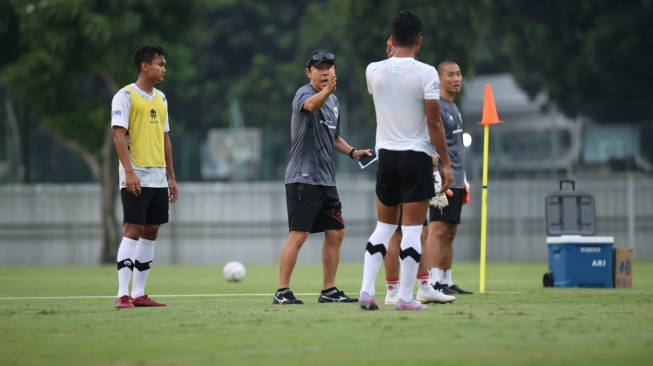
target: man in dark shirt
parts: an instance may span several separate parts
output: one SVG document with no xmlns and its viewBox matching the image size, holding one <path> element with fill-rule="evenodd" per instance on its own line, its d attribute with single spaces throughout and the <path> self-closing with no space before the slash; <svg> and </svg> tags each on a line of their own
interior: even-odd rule
<svg viewBox="0 0 653 366">
<path fill-rule="evenodd" d="M 318 303 L 347 302 L 357 302 L 335 287 L 335 279 L 340 257 L 340 249 L 344 236 L 344 221 L 341 214 L 342 207 L 336 187 L 333 159 L 335 150 L 357 160 L 363 156 L 372 154 L 367 150 L 358 150 L 350 146 L 341 136 L 340 106 L 335 94 L 337 79 L 335 72 L 335 55 L 320 48 L 309 53 L 305 66 L 305 72 L 310 82 L 297 90 L 292 104 L 291 131 L 292 145 L 285 178 L 288 219 L 290 233 L 281 253 L 279 287 L 273 299 L 273 304 L 304 304 L 301 300 L 296 299 L 289 287 L 291 275 L 297 260 L 298 253 L 310 233 L 324 232 L 325 238 L 322 251 L 323 271 L 323 288 L 318 299 Z"/>
<path fill-rule="evenodd" d="M 430 258 L 425 258 L 425 262 L 429 265 L 430 281 L 436 291 L 449 295 L 462 294 L 472 294 L 472 292 L 464 290 L 452 282 L 453 241 L 457 232 L 457 228 L 461 221 L 461 211 L 463 205 L 470 201 L 469 186 L 465 177 L 465 162 L 464 147 L 462 139 L 463 133 L 463 123 L 458 109 L 454 101 L 455 96 L 460 92 L 462 84 L 462 75 L 459 67 L 454 61 L 446 60 L 439 64 L 438 69 L 441 87 L 440 94 L 440 112 L 445 131 L 449 158 L 454 179 L 451 188 L 453 195 L 448 198 L 449 204 L 442 209 L 430 206 L 430 220 L 427 244 L 431 252 Z"/>
</svg>

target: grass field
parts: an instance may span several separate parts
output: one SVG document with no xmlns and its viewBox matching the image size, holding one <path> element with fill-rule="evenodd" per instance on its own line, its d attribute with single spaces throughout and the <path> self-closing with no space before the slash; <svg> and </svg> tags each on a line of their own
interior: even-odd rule
<svg viewBox="0 0 653 366">
<path fill-rule="evenodd" d="M 385 306 L 378 312 L 364 312 L 355 304 L 316 304 L 321 282 L 321 267 L 300 264 L 294 273 L 292 287 L 305 306 L 272 306 L 271 301 L 277 282 L 277 267 L 273 265 L 249 266 L 246 280 L 239 284 L 227 284 L 221 277 L 221 268 L 190 266 L 153 266 L 147 289 L 152 298 L 168 303 L 168 308 L 142 308 L 116 311 L 113 307 L 117 279 L 114 267 L 32 268 L 0 268 L 0 365 L 389 365 L 653 365 L 653 262 L 634 262 L 633 289 L 554 289 L 541 287 L 541 277 L 547 269 L 546 263 L 513 264 L 488 263 L 486 293 L 459 297 L 454 304 L 434 305 L 424 312 L 400 312 Z M 362 265 L 347 264 L 340 267 L 337 286 L 354 296 L 360 288 Z M 478 264 L 455 264 L 454 278 L 463 288 L 478 289 Z M 379 276 L 377 300 L 383 301 L 384 283 Z"/>
</svg>

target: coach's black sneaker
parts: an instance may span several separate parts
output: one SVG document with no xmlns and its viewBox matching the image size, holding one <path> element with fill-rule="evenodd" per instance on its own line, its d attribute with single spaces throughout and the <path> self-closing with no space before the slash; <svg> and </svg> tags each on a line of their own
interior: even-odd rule
<svg viewBox="0 0 653 366">
<path fill-rule="evenodd" d="M 318 299 L 318 303 L 351 303 L 358 302 L 358 298 L 351 298 L 346 295 L 335 287 L 329 288 L 331 289 L 322 290 Z"/>
<path fill-rule="evenodd" d="M 448 285 L 444 284 L 439 283 L 441 282 L 436 282 L 435 286 L 434 284 L 433 286 L 434 290 L 435 290 L 442 293 L 446 295 L 453 295 L 457 294 L 457 292 L 451 289 Z"/>
<path fill-rule="evenodd" d="M 293 293 L 290 289 L 286 288 L 287 289 L 280 289 L 276 292 L 272 303 L 275 304 L 285 305 L 292 304 L 303 304 L 303 301 L 296 299 Z"/>
<path fill-rule="evenodd" d="M 473 292 L 461 289 L 462 288 L 458 287 L 459 286 L 454 284 L 450 286 L 449 285 L 449 289 L 453 291 L 455 291 L 459 294 L 473 294 Z"/>
</svg>

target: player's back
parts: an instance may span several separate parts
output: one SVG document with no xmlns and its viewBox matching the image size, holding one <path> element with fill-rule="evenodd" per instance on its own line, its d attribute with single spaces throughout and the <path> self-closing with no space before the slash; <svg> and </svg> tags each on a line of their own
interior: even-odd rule
<svg viewBox="0 0 653 366">
<path fill-rule="evenodd" d="M 377 149 L 429 151 L 429 138 L 425 120 L 424 99 L 439 99 L 439 83 L 437 71 L 431 66 L 411 58 L 394 58 L 372 63 L 367 68 L 366 73 L 368 90 L 373 97 L 375 108 L 377 124 Z"/>
</svg>

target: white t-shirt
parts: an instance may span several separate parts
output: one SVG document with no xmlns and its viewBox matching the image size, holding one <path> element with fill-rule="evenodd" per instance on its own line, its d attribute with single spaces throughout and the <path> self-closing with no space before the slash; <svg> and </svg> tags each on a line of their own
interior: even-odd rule
<svg viewBox="0 0 653 366">
<path fill-rule="evenodd" d="M 115 94 L 112 101 L 111 126 L 120 126 L 129 129 L 129 119 L 131 108 L 131 103 L 132 97 L 130 91 L 123 87 L 119 92 Z M 140 181 L 141 187 L 162 188 L 168 187 L 166 170 L 162 167 L 150 167 L 146 168 L 135 166 L 132 160 L 132 165 L 135 172 Z M 149 95 L 138 88 L 134 82 L 130 86 L 139 93 L 140 96 L 148 100 L 154 100 L 157 92 L 161 93 L 162 98 L 166 107 L 166 118 L 163 131 L 168 133 L 169 129 L 169 120 L 167 110 L 168 105 L 166 97 L 162 92 L 155 89 L 152 95 Z M 126 188 L 126 179 L 123 165 L 119 163 L 119 189 Z M 130 136 L 126 135 L 128 145 Z"/>
<path fill-rule="evenodd" d="M 439 100 L 440 88 L 438 73 L 434 67 L 409 57 L 393 57 L 386 60 L 371 63 L 366 70 L 366 75 L 368 91 L 373 97 L 377 121 L 376 142 L 376 150 L 383 149 L 399 151 L 411 150 L 423 152 L 430 155 L 432 151 L 426 121 L 426 115 L 424 105 L 424 99 L 434 99 Z"/>
</svg>

